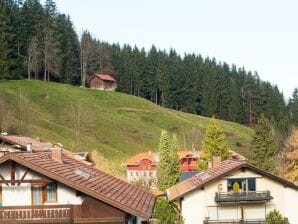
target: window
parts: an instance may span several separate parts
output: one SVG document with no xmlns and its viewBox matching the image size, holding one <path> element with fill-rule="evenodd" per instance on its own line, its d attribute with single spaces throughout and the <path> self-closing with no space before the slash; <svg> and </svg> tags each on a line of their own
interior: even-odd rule
<svg viewBox="0 0 298 224">
<path fill-rule="evenodd" d="M 31 188 L 32 190 L 32 205 L 41 205 L 46 202 L 57 202 L 57 183 L 51 183 L 47 185 L 35 184 L 33 184 Z"/>
<path fill-rule="evenodd" d="M 240 184 L 239 185 L 240 192 L 241 191 L 246 191 L 246 179 L 229 179 L 228 182 L 228 192 L 229 192 L 233 191 L 233 187 L 235 184 L 236 183 Z"/>
<path fill-rule="evenodd" d="M 236 182 L 240 185 L 239 186 L 240 191 L 256 191 L 256 185 L 255 178 L 236 178 L 234 179 L 228 179 L 228 192 L 232 192 L 233 191 L 233 187 Z"/>
<path fill-rule="evenodd" d="M 46 185 L 46 202 L 56 202 L 57 200 L 57 183 L 53 183 Z"/>
<path fill-rule="evenodd" d="M 247 179 L 248 183 L 248 191 L 256 191 L 256 179 L 254 178 L 249 178 Z"/>
<path fill-rule="evenodd" d="M 42 195 L 43 197 L 42 190 L 42 185 L 32 185 L 32 204 L 35 205 L 42 205 L 43 203 L 43 199 Z"/>
<path fill-rule="evenodd" d="M 130 171 L 131 177 L 133 177 L 133 171 Z"/>
</svg>

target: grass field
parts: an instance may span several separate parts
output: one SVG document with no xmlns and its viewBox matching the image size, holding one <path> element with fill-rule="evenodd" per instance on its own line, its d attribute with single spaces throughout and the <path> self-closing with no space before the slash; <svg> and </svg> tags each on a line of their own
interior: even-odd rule
<svg viewBox="0 0 298 224">
<path fill-rule="evenodd" d="M 96 149 L 100 155 L 107 159 L 115 171 L 121 173 L 121 162 L 137 152 L 149 150 L 156 151 L 157 149 L 161 129 L 165 129 L 172 133 L 176 133 L 178 137 L 181 148 L 190 148 L 192 144 L 198 149 L 200 140 L 207 126 L 209 118 L 198 116 L 163 108 L 141 98 L 115 92 L 108 92 L 76 87 L 71 85 L 54 83 L 45 83 L 41 81 L 0 81 L 0 92 L 8 104 L 11 111 L 9 120 L 19 124 L 17 120 L 19 116 L 17 108 L 21 108 L 24 105 L 29 108 L 23 113 L 27 114 L 30 125 L 28 135 L 39 138 L 45 141 L 56 142 L 62 143 L 65 147 L 73 149 L 75 151 L 90 151 Z M 225 132 L 232 149 L 248 157 L 251 138 L 253 133 L 251 129 L 235 123 L 223 121 L 219 121 L 221 127 Z M 21 100 L 20 95 L 23 95 L 28 101 Z"/>
</svg>

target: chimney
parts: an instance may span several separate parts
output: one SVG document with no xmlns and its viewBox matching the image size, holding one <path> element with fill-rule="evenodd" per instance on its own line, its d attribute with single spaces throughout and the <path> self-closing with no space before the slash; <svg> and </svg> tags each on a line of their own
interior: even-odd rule
<svg viewBox="0 0 298 224">
<path fill-rule="evenodd" d="M 27 143 L 27 152 L 32 152 L 32 143 Z"/>
<path fill-rule="evenodd" d="M 212 161 L 210 160 L 209 159 L 207 163 L 208 165 L 208 169 L 212 168 Z"/>
<path fill-rule="evenodd" d="M 60 162 L 62 162 L 62 148 L 61 148 L 55 147 L 57 148 L 51 148 L 51 156 L 53 160 Z"/>
<path fill-rule="evenodd" d="M 213 156 L 212 161 L 212 168 L 216 168 L 220 166 L 221 164 L 221 156 Z"/>
</svg>

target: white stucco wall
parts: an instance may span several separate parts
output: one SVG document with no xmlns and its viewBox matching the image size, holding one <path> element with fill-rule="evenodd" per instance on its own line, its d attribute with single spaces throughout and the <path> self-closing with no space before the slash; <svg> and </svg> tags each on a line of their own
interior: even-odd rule
<svg viewBox="0 0 298 224">
<path fill-rule="evenodd" d="M 285 188 L 284 194 L 285 202 L 284 206 L 285 210 L 284 216 L 288 218 L 290 223 L 293 224 L 298 224 L 298 190 L 296 189 L 297 190 L 290 188 Z"/>
<path fill-rule="evenodd" d="M 204 193 L 204 191 L 200 190 L 198 190 L 187 196 L 185 196 L 182 202 L 181 212 L 184 219 L 185 224 L 194 224 L 196 223 L 201 224 L 205 218 Z"/>
<path fill-rule="evenodd" d="M 2 206 L 32 205 L 31 184 L 24 183 L 19 186 L 17 184 L 14 186 L 2 184 Z M 76 190 L 59 183 L 57 185 L 57 199 L 58 199 L 56 203 L 44 203 L 47 204 L 81 204 L 83 201 L 83 196 L 76 196 Z M 0 166 L 0 173 L 4 178 L 6 180 L 11 180 L 11 175 L 9 165 L 6 163 Z M 25 172 L 28 169 L 20 165 L 16 165 L 15 172 L 15 179 L 20 180 Z M 30 170 L 25 177 L 25 180 L 38 179 L 46 179 L 48 178 Z"/>
</svg>

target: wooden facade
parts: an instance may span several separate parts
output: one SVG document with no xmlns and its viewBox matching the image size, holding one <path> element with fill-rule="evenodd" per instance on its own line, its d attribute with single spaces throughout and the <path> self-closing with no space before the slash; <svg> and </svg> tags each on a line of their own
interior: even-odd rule
<svg viewBox="0 0 298 224">
<path fill-rule="evenodd" d="M 90 88 L 95 89 L 97 89 L 109 91 L 115 91 L 117 84 L 115 79 L 108 75 L 100 74 L 95 74 L 90 77 L 89 82 Z"/>
</svg>

